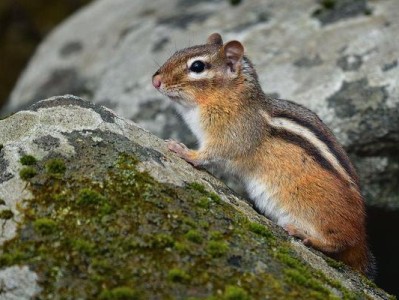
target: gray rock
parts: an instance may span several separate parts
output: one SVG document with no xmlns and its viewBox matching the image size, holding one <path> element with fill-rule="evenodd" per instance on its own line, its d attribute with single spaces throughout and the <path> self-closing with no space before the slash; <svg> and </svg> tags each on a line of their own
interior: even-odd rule
<svg viewBox="0 0 399 300">
<path fill-rule="evenodd" d="M 21 267 L 17 266 L 14 266 L 0 270 L 0 299 L 5 300 L 16 300 L 33 299 L 35 295 L 39 293 L 41 289 L 37 282 L 38 278 L 35 272 L 32 271 L 26 266 Z"/>
<path fill-rule="evenodd" d="M 356 164 L 367 200 L 370 204 L 394 208 L 399 208 L 399 159 L 398 155 L 399 135 L 399 70 L 398 66 L 399 50 L 395 42 L 399 29 L 399 2 L 395 0 L 374 1 L 358 0 L 314 1 L 266 0 L 242 1 L 241 5 L 231 6 L 228 1 L 161 1 L 97 0 L 56 29 L 39 48 L 12 93 L 11 100 L 3 113 L 12 111 L 54 94 L 73 93 L 94 102 L 108 106 L 123 116 L 133 120 L 160 137 L 179 139 L 193 146 L 196 141 L 176 116 L 174 109 L 151 85 L 151 75 L 175 50 L 194 44 L 203 43 L 209 34 L 216 31 L 221 32 L 225 40 L 238 39 L 244 43 L 247 53 L 255 64 L 265 93 L 296 101 L 315 111 L 333 130 Z M 93 20 L 98 20 L 94 27 Z"/>
<path fill-rule="evenodd" d="M 0 196 L 2 203 L 14 212 L 13 218 L 3 221 L 2 228 L 11 228 L 8 235 L 2 230 L 0 260 L 0 299 L 103 299 L 140 296 L 144 299 L 153 299 L 199 297 L 237 295 L 259 299 L 267 296 L 300 299 L 342 297 L 388 299 L 388 295 L 364 278 L 288 236 L 279 228 L 264 217 L 257 214 L 250 205 L 239 198 L 219 181 L 204 171 L 197 170 L 167 150 L 164 142 L 130 121 L 117 116 L 114 112 L 72 96 L 63 96 L 44 100 L 1 121 L 0 141 L 3 158 L 0 164 L 12 176 L 0 183 Z M 23 166 L 20 158 L 27 154 L 32 155 L 38 160 L 30 166 Z M 23 168 L 33 168 L 37 172 L 30 178 L 21 179 Z"/>
</svg>

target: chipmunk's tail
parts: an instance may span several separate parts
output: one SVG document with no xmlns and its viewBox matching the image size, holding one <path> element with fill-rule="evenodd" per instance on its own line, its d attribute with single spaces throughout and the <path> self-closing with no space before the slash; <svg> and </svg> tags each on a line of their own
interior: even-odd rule
<svg viewBox="0 0 399 300">
<path fill-rule="evenodd" d="M 372 280 L 375 278 L 377 271 L 376 265 L 376 261 L 374 256 L 368 248 L 366 243 L 362 243 L 362 246 L 356 245 L 352 247 L 346 249 L 337 255 L 336 259 L 340 260 L 366 276 Z"/>
</svg>

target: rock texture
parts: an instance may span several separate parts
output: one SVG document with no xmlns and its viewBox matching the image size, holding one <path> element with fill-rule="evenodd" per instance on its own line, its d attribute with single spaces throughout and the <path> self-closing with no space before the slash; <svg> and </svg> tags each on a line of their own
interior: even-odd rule
<svg viewBox="0 0 399 300">
<path fill-rule="evenodd" d="M 7 299 L 99 299 L 215 299 L 317 299 L 354 298 L 389 299 L 388 295 L 346 267 L 307 248 L 260 215 L 207 172 L 197 170 L 167 151 L 164 142 L 131 122 L 118 116 L 108 109 L 90 103 L 73 96 L 63 96 L 45 100 L 0 121 L 1 176 L 0 193 L 1 250 L 0 255 L 0 299 Z"/>
<path fill-rule="evenodd" d="M 15 88 L 5 112 L 13 111 L 45 97 L 66 93 L 78 94 L 93 102 L 106 105 L 122 115 L 137 122 L 160 137 L 179 139 L 193 145 L 194 139 L 174 114 L 174 110 L 167 101 L 152 88 L 150 78 L 159 65 L 177 49 L 204 42 L 208 34 L 217 31 L 222 33 L 225 39 L 240 39 L 256 66 L 265 92 L 301 103 L 315 111 L 333 130 L 348 151 L 359 171 L 367 201 L 372 205 L 399 208 L 399 87 L 399 46 L 396 38 L 399 31 L 399 2 L 395 0 L 368 1 L 364 0 L 301 1 L 279 0 L 242 1 L 237 7 L 224 0 L 202 1 L 172 0 L 167 2 L 163 1 L 98 0 L 67 21 L 51 34 L 41 46 Z M 94 27 L 93 20 L 98 20 Z"/>
</svg>

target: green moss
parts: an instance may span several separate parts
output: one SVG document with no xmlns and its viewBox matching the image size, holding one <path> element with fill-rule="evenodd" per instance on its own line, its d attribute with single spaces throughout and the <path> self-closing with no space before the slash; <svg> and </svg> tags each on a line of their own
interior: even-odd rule
<svg viewBox="0 0 399 300">
<path fill-rule="evenodd" d="M 139 294 L 133 289 L 129 287 L 118 287 L 111 290 L 106 290 L 102 291 L 99 297 L 100 300 L 136 300 L 140 299 Z"/>
<path fill-rule="evenodd" d="M 195 243 L 199 244 L 202 243 L 203 239 L 200 233 L 196 230 L 189 230 L 185 235 L 188 240 Z"/>
<path fill-rule="evenodd" d="M 217 204 L 223 203 L 222 202 L 221 198 L 215 193 L 211 192 L 210 191 L 209 196 L 212 200 L 213 201 Z"/>
<path fill-rule="evenodd" d="M 199 192 L 204 194 L 208 192 L 206 191 L 205 187 L 202 184 L 196 182 L 190 183 L 186 186 L 191 189 Z"/>
<path fill-rule="evenodd" d="M 354 293 L 352 293 L 348 290 L 342 286 L 342 285 L 339 281 L 329 278 L 325 277 L 327 284 L 341 292 L 342 297 L 340 298 L 343 299 L 352 300 L 357 299 L 361 299 L 362 297 L 362 295 Z M 321 276 L 323 276 L 322 274 Z"/>
<path fill-rule="evenodd" d="M 186 282 L 190 280 L 190 276 L 184 271 L 180 269 L 176 268 L 172 268 L 168 273 L 168 280 L 172 281 L 173 282 L 177 282 L 181 283 Z"/>
<path fill-rule="evenodd" d="M 210 226 L 209 222 L 205 220 L 199 220 L 198 223 L 199 226 L 204 229 L 208 229 Z"/>
<path fill-rule="evenodd" d="M 340 298 L 345 299 L 355 299 L 359 296 L 350 292 L 337 281 L 332 280 L 319 271 L 312 270 L 295 256 L 294 252 L 287 246 L 280 246 L 274 254 L 278 260 L 287 266 L 283 271 L 285 278 L 285 280 L 294 286 L 306 287 L 312 291 L 312 299 L 336 299 Z M 342 296 L 338 298 L 329 291 L 325 286 L 330 286 L 339 291 Z"/>
<path fill-rule="evenodd" d="M 346 299 L 351 299 L 342 287 L 304 264 L 289 247 L 289 244 L 273 237 L 267 227 L 249 222 L 246 216 L 208 191 L 200 184 L 192 184 L 182 187 L 157 182 L 147 173 L 136 170 L 137 158 L 121 154 L 115 164 L 104 172 L 104 179 L 95 174 L 97 182 L 93 182 L 90 175 L 72 172 L 67 176 L 54 176 L 43 168 L 49 162 L 37 161 L 38 174 L 28 186 L 35 199 L 27 201 L 23 212 L 25 221 L 20 224 L 16 238 L 3 244 L 4 253 L 0 257 L 1 267 L 19 263 L 31 266 L 40 276 L 43 290 L 38 297 L 50 300 L 55 295 L 63 299 L 136 299 L 156 298 L 161 299 L 187 299 L 191 297 L 199 299 L 317 299 L 322 295 L 326 299 L 334 298 L 327 289 L 332 286 Z M 209 210 L 195 204 L 202 198 L 208 198 Z M 303 278 L 311 278 L 310 283 L 304 283 Z M 90 157 L 85 154 L 79 153 L 78 157 Z"/>
<path fill-rule="evenodd" d="M 209 208 L 210 206 L 210 198 L 205 196 L 203 197 L 201 197 L 197 202 L 197 206 L 201 207 L 202 208 Z"/>
<path fill-rule="evenodd" d="M 185 243 L 181 242 L 175 242 L 174 244 L 174 248 L 180 253 L 189 253 L 190 251 L 190 246 Z"/>
<path fill-rule="evenodd" d="M 34 177 L 37 173 L 36 169 L 33 167 L 25 167 L 20 170 L 19 175 L 22 180 L 28 180 Z"/>
<path fill-rule="evenodd" d="M 25 155 L 20 158 L 20 163 L 23 165 L 29 166 L 31 165 L 35 165 L 37 162 L 36 158 L 31 155 Z"/>
<path fill-rule="evenodd" d="M 163 233 L 159 234 L 156 234 L 154 235 L 150 238 L 152 242 L 151 245 L 152 247 L 159 248 L 173 247 L 174 245 L 174 240 L 172 236 L 168 234 L 164 234 Z"/>
<path fill-rule="evenodd" d="M 68 198 L 66 194 L 64 193 L 60 193 L 62 194 L 56 194 L 51 197 L 55 200 L 53 201 L 67 201 Z"/>
<path fill-rule="evenodd" d="M 79 191 L 79 195 L 77 201 L 78 204 L 81 205 L 97 205 L 101 204 L 106 200 L 105 197 L 96 191 L 92 190 L 88 188 L 84 188 Z"/>
<path fill-rule="evenodd" d="M 264 226 L 258 223 L 251 222 L 248 226 L 249 230 L 257 234 L 267 238 L 270 239 L 270 238 L 274 238 L 273 234 Z"/>
<path fill-rule="evenodd" d="M 294 254 L 290 248 L 286 247 L 279 247 L 277 251 L 275 252 L 275 256 L 279 261 L 283 263 L 289 267 L 301 270 L 302 268 L 303 270 L 303 264 L 296 258 L 295 258 Z"/>
<path fill-rule="evenodd" d="M 331 258 L 327 257 L 326 256 L 325 260 L 329 266 L 333 268 L 338 270 L 342 270 L 346 267 L 345 264 L 339 261 L 337 261 Z"/>
<path fill-rule="evenodd" d="M 219 196 L 215 193 L 211 192 L 208 192 L 205 187 L 202 184 L 195 182 L 187 184 L 187 187 L 192 190 L 196 191 L 204 195 L 204 196 L 199 198 L 199 200 L 197 204 L 201 207 L 207 208 L 210 204 L 211 201 L 219 205 L 222 201 Z"/>
<path fill-rule="evenodd" d="M 14 214 L 11 210 L 7 209 L 5 210 L 0 211 L 0 219 L 7 219 L 5 220 L 13 218 Z"/>
<path fill-rule="evenodd" d="M 45 166 L 47 173 L 55 175 L 61 175 L 65 173 L 66 169 L 65 163 L 64 163 L 63 159 L 57 158 L 56 158 L 49 160 L 45 165 Z"/>
<path fill-rule="evenodd" d="M 76 239 L 71 241 L 72 248 L 76 251 L 77 251 L 83 254 L 89 255 L 94 253 L 95 246 L 96 245 L 86 240 L 80 239 Z"/>
<path fill-rule="evenodd" d="M 4 199 L 0 198 L 0 205 L 5 205 L 6 203 Z"/>
<path fill-rule="evenodd" d="M 226 287 L 223 297 L 223 299 L 228 300 L 249 300 L 250 298 L 248 295 L 248 294 L 243 288 L 235 286 L 230 285 Z"/>
<path fill-rule="evenodd" d="M 210 255 L 214 257 L 218 257 L 223 255 L 227 252 L 229 248 L 227 243 L 223 241 L 216 241 L 210 240 L 207 246 L 207 250 Z"/>
<path fill-rule="evenodd" d="M 192 219 L 193 218 L 187 217 L 186 216 L 182 218 L 182 223 L 189 226 L 190 227 L 195 228 L 197 227 L 197 223 Z"/>
<path fill-rule="evenodd" d="M 283 274 L 287 277 L 288 281 L 295 284 L 299 284 L 299 285 L 308 287 L 315 291 L 322 292 L 320 295 L 322 296 L 326 294 L 329 294 L 329 290 L 322 285 L 320 281 L 316 280 L 309 276 L 308 276 L 307 272 L 304 273 L 297 269 L 285 269 Z M 320 298 L 323 299 L 323 297 Z"/>
<path fill-rule="evenodd" d="M 42 235 L 48 235 L 53 233 L 57 230 L 57 226 L 56 222 L 48 218 L 41 218 L 34 221 L 33 224 L 35 230 Z"/>
<path fill-rule="evenodd" d="M 20 263 L 20 262 L 26 258 L 26 254 L 25 253 L 21 251 L 16 249 L 13 253 L 4 253 L 1 255 L 0 256 L 0 267 L 16 264 Z"/>
<path fill-rule="evenodd" d="M 213 240 L 217 240 L 215 241 L 221 240 L 223 239 L 223 235 L 222 232 L 218 231 L 213 231 L 211 232 L 210 233 L 210 239 Z"/>
</svg>

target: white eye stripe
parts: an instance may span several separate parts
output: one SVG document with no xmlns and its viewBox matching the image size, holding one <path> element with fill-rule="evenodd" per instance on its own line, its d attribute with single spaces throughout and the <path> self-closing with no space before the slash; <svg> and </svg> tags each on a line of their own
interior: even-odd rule
<svg viewBox="0 0 399 300">
<path fill-rule="evenodd" d="M 213 74 L 209 72 L 207 71 L 209 70 L 204 70 L 204 71 L 200 73 L 190 72 L 188 73 L 188 77 L 192 79 L 197 79 L 212 78 L 213 76 Z"/>
<path fill-rule="evenodd" d="M 209 78 L 213 78 L 214 76 L 214 72 L 212 72 L 208 69 L 205 68 L 202 72 L 198 73 L 190 71 L 188 73 L 188 77 L 195 80 L 200 79 Z M 209 56 L 198 56 L 190 58 L 187 62 L 187 67 L 189 71 L 191 66 L 195 61 L 200 61 L 208 65 L 210 58 Z"/>
</svg>

